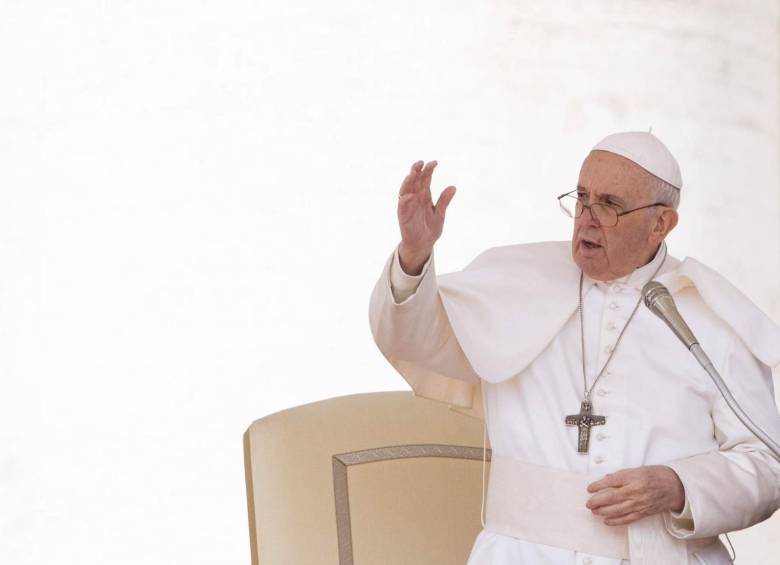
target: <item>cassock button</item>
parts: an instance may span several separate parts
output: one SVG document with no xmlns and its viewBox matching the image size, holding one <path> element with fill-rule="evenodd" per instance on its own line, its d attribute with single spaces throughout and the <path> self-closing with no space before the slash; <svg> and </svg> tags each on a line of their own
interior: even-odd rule
<svg viewBox="0 0 780 565">
<path fill-rule="evenodd" d="M 620 305 L 615 302 L 611 302 L 609 305 L 610 308 L 614 310 L 616 310 L 620 308 Z"/>
<path fill-rule="evenodd" d="M 600 396 L 606 396 L 609 392 L 608 390 L 601 388 L 600 387 L 597 391 L 597 394 Z"/>
<path fill-rule="evenodd" d="M 616 324 L 612 321 L 609 321 L 606 325 L 606 329 L 609 331 L 613 331 L 617 328 Z"/>
<path fill-rule="evenodd" d="M 592 559 L 589 557 L 584 557 L 582 561 L 582 565 L 592 565 Z"/>
<path fill-rule="evenodd" d="M 623 288 L 621 284 L 613 284 L 611 288 L 612 291 L 615 292 L 620 292 L 624 289 Z"/>
<path fill-rule="evenodd" d="M 608 437 L 604 432 L 599 432 L 596 437 L 597 437 L 598 440 L 602 441 Z"/>
<path fill-rule="evenodd" d="M 596 464 L 600 464 L 604 462 L 604 457 L 600 456 L 596 456 L 594 459 L 594 461 Z"/>
<path fill-rule="evenodd" d="M 613 348 L 613 345 L 609 344 L 604 347 L 604 353 L 608 354 L 612 352 Z"/>
</svg>

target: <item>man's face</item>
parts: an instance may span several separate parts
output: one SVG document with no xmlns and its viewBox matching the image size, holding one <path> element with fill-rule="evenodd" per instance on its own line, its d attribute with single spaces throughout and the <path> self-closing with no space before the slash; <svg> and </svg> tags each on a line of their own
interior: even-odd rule
<svg viewBox="0 0 780 565">
<path fill-rule="evenodd" d="M 575 220 L 572 241 L 572 257 L 581 270 L 593 279 L 607 281 L 622 277 L 648 262 L 663 238 L 656 233 L 660 207 L 651 207 L 618 217 L 617 225 L 610 227 L 601 226 L 587 209 Z M 587 205 L 599 202 L 614 205 L 619 212 L 654 203 L 647 187 L 649 173 L 633 162 L 621 156 L 605 151 L 592 151 L 583 163 L 578 180 L 578 194 Z"/>
</svg>

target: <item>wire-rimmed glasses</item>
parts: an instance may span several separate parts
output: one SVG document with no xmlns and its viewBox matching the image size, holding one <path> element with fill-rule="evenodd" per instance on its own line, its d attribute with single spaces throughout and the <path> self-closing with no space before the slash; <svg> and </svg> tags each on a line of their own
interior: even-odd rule
<svg viewBox="0 0 780 565">
<path fill-rule="evenodd" d="M 592 204 L 587 204 L 576 194 L 579 189 L 575 189 L 571 191 L 557 196 L 560 208 L 565 215 L 574 219 L 579 218 L 582 214 L 585 208 L 589 209 L 594 220 L 603 227 L 612 227 L 616 225 L 620 216 L 639 210 L 656 206 L 666 206 L 666 204 L 658 202 L 621 212 L 613 205 L 605 203 L 595 202 Z"/>
</svg>

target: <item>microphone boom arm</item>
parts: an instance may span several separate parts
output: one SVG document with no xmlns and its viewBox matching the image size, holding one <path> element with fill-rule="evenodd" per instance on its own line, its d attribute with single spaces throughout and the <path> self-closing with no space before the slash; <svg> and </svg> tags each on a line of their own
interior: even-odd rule
<svg viewBox="0 0 780 565">
<path fill-rule="evenodd" d="M 699 362 L 712 379 L 718 389 L 726 402 L 738 419 L 760 440 L 770 449 L 778 460 L 780 460 L 780 445 L 761 429 L 744 411 L 734 398 L 729 389 L 716 369 L 704 351 L 697 342 L 691 346 L 690 351 Z"/>
<path fill-rule="evenodd" d="M 770 449 L 776 458 L 780 461 L 780 444 L 767 434 L 747 415 L 734 398 L 728 387 L 679 313 L 667 288 L 663 285 L 655 281 L 650 281 L 642 289 L 645 304 L 652 312 L 666 323 L 694 356 L 711 378 L 722 396 L 732 411 L 737 417 L 756 437 Z"/>
</svg>

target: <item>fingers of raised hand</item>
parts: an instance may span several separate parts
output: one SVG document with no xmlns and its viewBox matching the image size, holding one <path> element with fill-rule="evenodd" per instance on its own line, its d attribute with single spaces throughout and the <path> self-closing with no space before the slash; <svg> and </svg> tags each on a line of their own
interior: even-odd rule
<svg viewBox="0 0 780 565">
<path fill-rule="evenodd" d="M 403 195 L 414 191 L 414 184 L 418 175 L 416 171 L 417 165 L 422 162 L 417 160 L 412 166 L 408 175 L 404 179 L 401 186 L 399 193 L 399 197 Z"/>
<path fill-rule="evenodd" d="M 449 186 L 440 194 L 435 207 L 435 212 L 443 217 L 450 202 L 454 196 L 456 190 L 454 186 Z"/>
<path fill-rule="evenodd" d="M 432 170 L 435 166 L 435 161 L 426 163 L 424 167 L 420 166 L 421 161 L 412 173 L 412 177 L 410 187 L 410 191 L 421 195 L 429 203 L 431 203 L 430 186 Z"/>
<path fill-rule="evenodd" d="M 421 175 L 421 179 L 422 189 L 430 191 L 431 180 L 434 168 L 437 166 L 437 161 L 433 160 L 435 161 L 428 162 L 422 170 Z"/>
<path fill-rule="evenodd" d="M 425 172 L 423 165 L 423 161 L 417 161 L 412 164 L 409 174 L 405 178 L 399 192 L 399 197 L 408 193 L 416 193 L 421 191 L 423 187 L 423 176 Z M 431 164 L 429 163 L 426 167 L 427 167 Z"/>
</svg>

